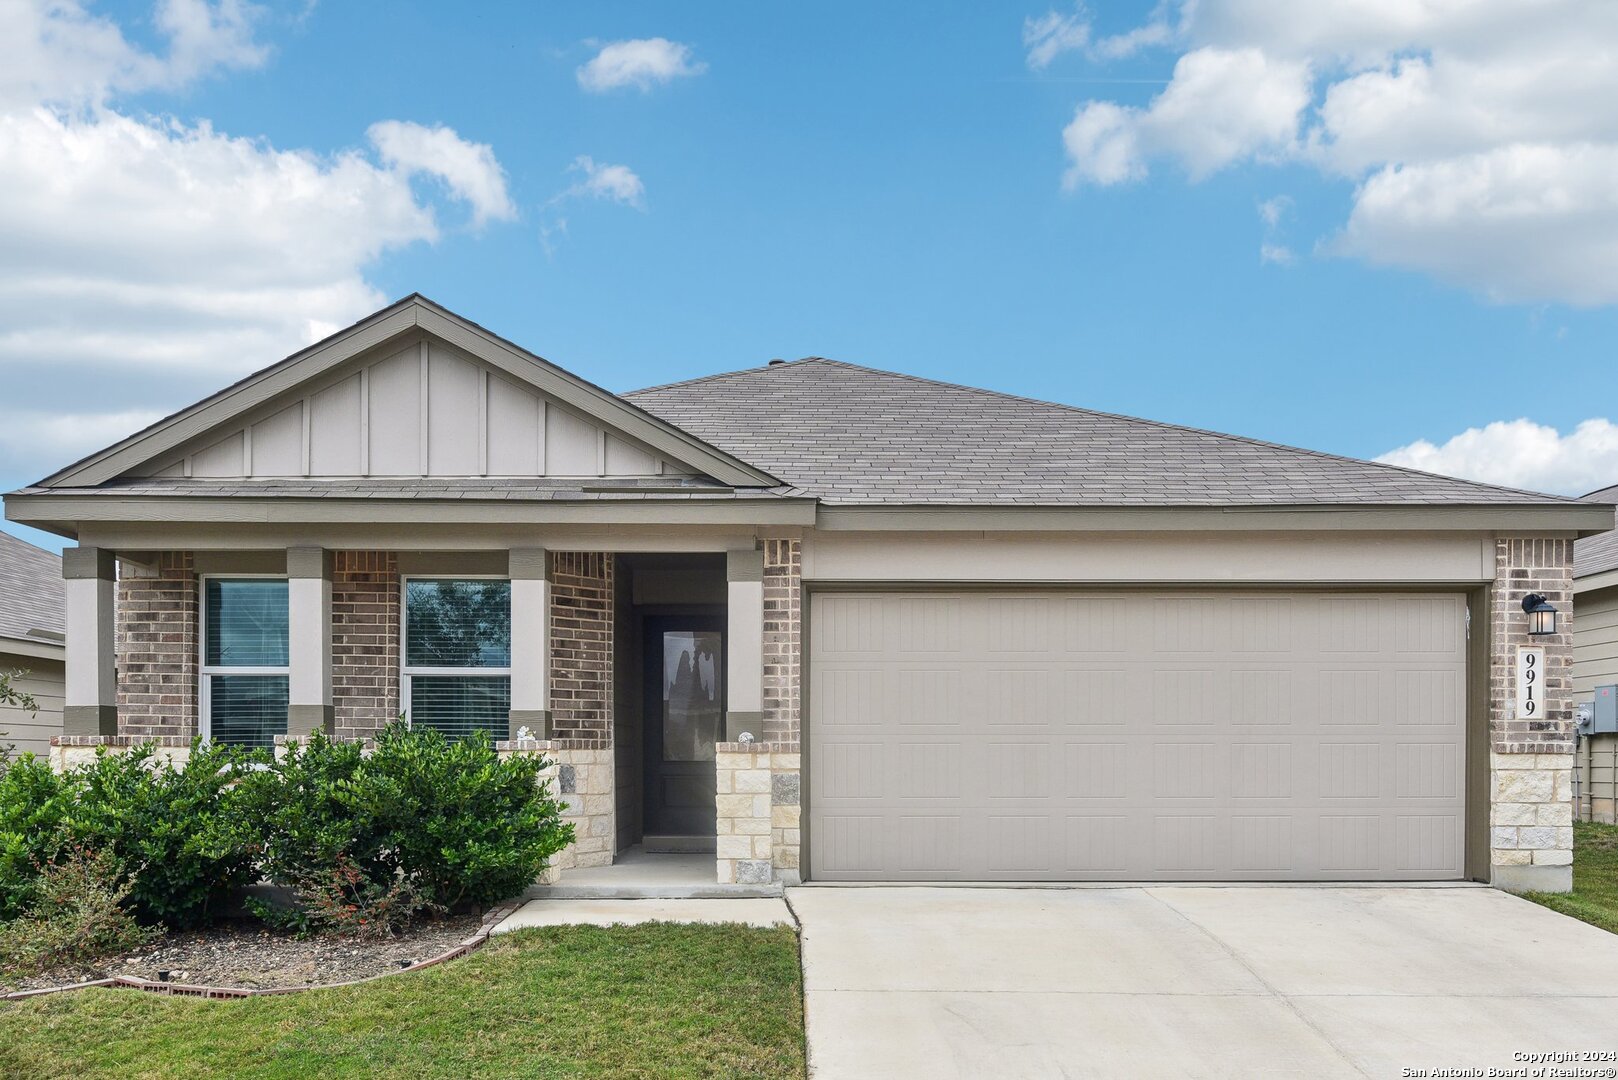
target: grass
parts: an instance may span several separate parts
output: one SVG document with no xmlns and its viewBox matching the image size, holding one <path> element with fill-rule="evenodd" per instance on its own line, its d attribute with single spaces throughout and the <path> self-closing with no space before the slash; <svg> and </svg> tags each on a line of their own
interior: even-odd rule
<svg viewBox="0 0 1618 1080">
<path fill-rule="evenodd" d="M 1618 934 L 1618 825 L 1576 822 L 1574 828 L 1573 892 L 1564 894 L 1530 893 L 1527 898 L 1552 909 Z"/>
<path fill-rule="evenodd" d="M 408 1076 L 413 1078 L 566 1077 L 804 1077 L 805 1071 L 802 995 L 796 936 L 787 928 L 649 924 L 630 927 L 549 927 L 503 935 L 472 956 L 432 969 L 354 987 L 233 1001 L 157 997 L 130 990 L 90 989 L 0 1005 L 0 1077 L 235 1077 L 278 1078 Z"/>
</svg>

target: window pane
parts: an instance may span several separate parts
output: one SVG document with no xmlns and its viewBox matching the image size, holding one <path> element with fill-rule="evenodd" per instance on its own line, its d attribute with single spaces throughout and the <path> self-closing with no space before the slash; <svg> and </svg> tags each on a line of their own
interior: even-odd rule
<svg viewBox="0 0 1618 1080">
<path fill-rule="evenodd" d="M 411 580 L 406 588 L 407 642 L 407 667 L 507 667 L 510 663 L 510 587 L 508 581 L 452 580 Z"/>
<path fill-rule="evenodd" d="M 261 747 L 272 747 L 274 735 L 286 734 L 288 707 L 288 677 L 284 675 L 263 676 L 211 675 L 209 711 L 211 739 L 216 742 L 234 745 Z"/>
<path fill-rule="evenodd" d="M 414 725 L 436 728 L 452 738 L 464 737 L 478 730 L 486 731 L 493 739 L 505 739 L 509 733 L 510 676 L 412 676 L 411 681 L 410 721 Z"/>
<path fill-rule="evenodd" d="M 715 761 L 715 745 L 722 723 L 721 697 L 721 634 L 716 631 L 683 631 L 663 633 L 663 760 L 668 761 Z"/>
<path fill-rule="evenodd" d="M 206 611 L 207 635 L 205 663 L 211 666 L 282 667 L 288 665 L 288 594 L 286 580 L 232 579 L 208 579 L 206 583 Z"/>
</svg>

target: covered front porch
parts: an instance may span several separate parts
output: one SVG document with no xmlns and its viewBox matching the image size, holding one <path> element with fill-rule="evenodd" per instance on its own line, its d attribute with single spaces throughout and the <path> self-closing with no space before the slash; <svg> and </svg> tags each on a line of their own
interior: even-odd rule
<svg viewBox="0 0 1618 1080">
<path fill-rule="evenodd" d="M 623 536 L 587 551 L 557 544 L 457 550 L 293 545 L 271 550 L 209 542 L 167 548 L 84 545 L 66 554 L 68 672 L 64 732 L 52 754 L 63 767 L 104 747 L 156 741 L 171 755 L 183 755 L 194 737 L 269 747 L 320 733 L 362 741 L 394 719 L 441 728 L 451 738 L 486 731 L 503 754 L 541 754 L 578 839 L 556 859 L 545 886 L 566 884 L 570 875 L 617 870 L 619 879 L 687 877 L 701 859 L 711 886 L 774 887 L 797 880 L 799 841 L 798 672 L 799 540 L 791 536 L 667 536 L 663 538 Z"/>
</svg>

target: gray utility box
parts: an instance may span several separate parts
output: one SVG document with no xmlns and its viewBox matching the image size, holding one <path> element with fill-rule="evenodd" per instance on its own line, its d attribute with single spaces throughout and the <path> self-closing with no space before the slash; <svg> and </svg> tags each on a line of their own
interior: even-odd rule
<svg viewBox="0 0 1618 1080">
<path fill-rule="evenodd" d="M 1588 729 L 1581 726 L 1585 733 L 1593 734 L 1610 733 L 1618 733 L 1618 686 L 1607 685 L 1595 687 Z"/>
</svg>

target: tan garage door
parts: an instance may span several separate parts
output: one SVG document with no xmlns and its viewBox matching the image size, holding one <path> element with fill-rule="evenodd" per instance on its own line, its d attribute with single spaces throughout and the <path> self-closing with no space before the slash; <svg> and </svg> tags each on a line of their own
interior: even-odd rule
<svg viewBox="0 0 1618 1080">
<path fill-rule="evenodd" d="M 823 880 L 1446 879 L 1462 876 L 1465 683 L 1464 602 L 1459 596 L 1400 594 L 971 592 L 816 593 L 811 609 L 808 749 L 808 875 Z"/>
</svg>

